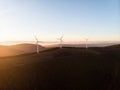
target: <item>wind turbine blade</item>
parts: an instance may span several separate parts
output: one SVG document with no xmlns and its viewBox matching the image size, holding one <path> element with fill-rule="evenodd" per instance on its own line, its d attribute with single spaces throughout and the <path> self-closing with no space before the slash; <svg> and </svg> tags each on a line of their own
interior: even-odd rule
<svg viewBox="0 0 120 90">
<path fill-rule="evenodd" d="M 60 39 L 63 39 L 64 35 L 62 35 Z"/>
<path fill-rule="evenodd" d="M 35 36 L 36 41 L 38 41 L 37 37 Z"/>
</svg>

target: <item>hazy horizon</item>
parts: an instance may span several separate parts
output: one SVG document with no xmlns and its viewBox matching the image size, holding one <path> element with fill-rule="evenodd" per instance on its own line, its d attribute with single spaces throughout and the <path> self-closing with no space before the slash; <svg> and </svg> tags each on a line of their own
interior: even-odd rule
<svg viewBox="0 0 120 90">
<path fill-rule="evenodd" d="M 89 41 L 87 42 L 91 47 L 91 45 L 94 46 L 104 46 L 115 45 L 120 44 L 120 41 Z M 0 45 L 9 46 L 13 45 L 26 44 L 36 44 L 36 41 L 8 41 L 4 42 L 0 42 Z M 84 45 L 86 42 L 84 41 L 73 41 L 69 42 L 63 42 L 63 44 L 65 44 L 68 45 L 66 44 L 75 46 L 78 45 Z M 46 46 L 51 46 L 52 44 L 52 46 L 60 44 L 59 43 L 59 41 L 53 42 L 55 41 L 51 42 L 53 41 L 49 42 L 42 42 L 38 43 L 39 45 Z"/>
</svg>

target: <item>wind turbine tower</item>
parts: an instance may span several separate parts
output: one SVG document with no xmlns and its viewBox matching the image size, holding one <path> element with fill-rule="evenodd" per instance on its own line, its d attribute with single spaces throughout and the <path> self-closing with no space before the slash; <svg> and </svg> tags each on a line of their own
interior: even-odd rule
<svg viewBox="0 0 120 90">
<path fill-rule="evenodd" d="M 88 47 L 88 39 L 85 39 L 86 43 L 86 50 Z"/>
<path fill-rule="evenodd" d="M 39 42 L 37 38 L 38 37 L 35 37 L 36 41 L 36 51 L 38 55 L 39 53 Z"/>
<path fill-rule="evenodd" d="M 59 44 L 60 50 L 63 46 L 62 47 L 63 42 L 63 35 L 59 38 L 57 39 L 61 42 Z"/>
</svg>

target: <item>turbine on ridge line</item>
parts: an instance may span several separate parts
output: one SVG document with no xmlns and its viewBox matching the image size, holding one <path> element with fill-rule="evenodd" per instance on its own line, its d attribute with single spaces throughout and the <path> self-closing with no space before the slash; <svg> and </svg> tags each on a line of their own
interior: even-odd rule
<svg viewBox="0 0 120 90">
<path fill-rule="evenodd" d="M 62 46 L 63 42 L 63 35 L 59 38 L 56 39 L 60 41 L 59 45 L 60 49 L 64 46 Z"/>
<path fill-rule="evenodd" d="M 85 46 L 87 50 L 88 46 L 88 39 L 85 39 L 86 43 L 86 46 Z"/>
<path fill-rule="evenodd" d="M 36 36 L 35 35 L 36 43 L 36 51 L 38 55 L 39 53 L 39 42 Z"/>
</svg>

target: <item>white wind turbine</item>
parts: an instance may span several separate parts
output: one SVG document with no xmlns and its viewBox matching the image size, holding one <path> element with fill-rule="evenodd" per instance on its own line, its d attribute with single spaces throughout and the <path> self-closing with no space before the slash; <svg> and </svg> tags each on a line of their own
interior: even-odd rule
<svg viewBox="0 0 120 90">
<path fill-rule="evenodd" d="M 88 48 L 88 39 L 85 39 L 86 49 Z"/>
<path fill-rule="evenodd" d="M 64 46 L 62 46 L 63 42 L 63 35 L 59 38 L 56 39 L 60 41 L 59 45 L 60 49 Z"/>
<path fill-rule="evenodd" d="M 39 53 L 39 42 L 36 36 L 35 35 L 36 43 L 36 51 L 38 55 Z"/>
</svg>

